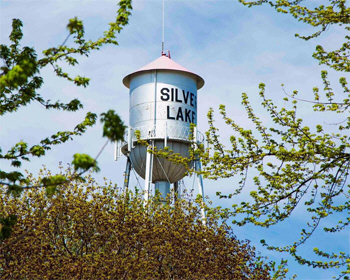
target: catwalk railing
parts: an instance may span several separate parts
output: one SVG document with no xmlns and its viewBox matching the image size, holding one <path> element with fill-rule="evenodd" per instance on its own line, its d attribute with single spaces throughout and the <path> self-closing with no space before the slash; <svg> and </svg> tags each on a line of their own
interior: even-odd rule
<svg viewBox="0 0 350 280">
<path fill-rule="evenodd" d="M 138 140 L 135 132 L 138 131 L 139 133 L 140 140 L 159 139 L 176 140 L 190 142 L 194 141 L 198 143 L 204 143 L 205 138 L 204 135 L 195 128 L 192 131 L 191 128 L 177 125 L 166 125 L 162 126 L 146 126 L 132 127 L 125 133 L 124 138 L 125 142 L 127 142 L 129 138 L 129 131 L 131 134 L 131 141 L 134 142 Z"/>
</svg>

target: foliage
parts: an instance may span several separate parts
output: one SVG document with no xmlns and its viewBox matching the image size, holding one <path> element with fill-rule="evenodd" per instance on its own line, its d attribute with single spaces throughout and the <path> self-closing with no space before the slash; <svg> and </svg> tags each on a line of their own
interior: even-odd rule
<svg viewBox="0 0 350 280">
<path fill-rule="evenodd" d="M 291 15 L 299 21 L 303 22 L 310 25 L 321 29 L 316 32 L 307 36 L 301 36 L 297 34 L 294 36 L 307 40 L 317 37 L 327 30 L 330 26 L 335 25 L 350 24 L 350 19 L 349 15 L 350 11 L 350 8 L 346 6 L 346 0 L 328 0 L 329 5 L 322 5 L 314 7 L 314 5 L 306 2 L 308 1 L 298 0 L 291 1 L 285 0 L 261 0 L 251 1 L 239 0 L 242 4 L 251 7 L 259 5 L 268 4 L 272 7 L 278 12 Z"/>
<path fill-rule="evenodd" d="M 326 252 L 314 247 L 316 261 L 301 255 L 297 251 L 312 235 L 327 217 L 342 214 L 345 219 L 329 221 L 322 228 L 327 234 L 348 230 L 350 221 L 349 210 L 350 187 L 348 179 L 350 163 L 350 118 L 349 114 L 350 102 L 350 92 L 346 78 L 342 77 L 339 81 L 341 92 L 334 93 L 326 71 L 322 71 L 321 76 L 324 86 L 322 90 L 317 87 L 313 89 L 314 100 L 300 100 L 296 91 L 284 98 L 286 106 L 279 108 L 268 98 L 263 82 L 259 86 L 262 106 L 270 116 L 272 124 L 268 127 L 259 119 L 246 93 L 242 93 L 242 103 L 250 120 L 255 126 L 254 130 L 245 129 L 228 116 L 224 105 L 220 106 L 219 111 L 224 121 L 233 131 L 228 147 L 224 146 L 218 129 L 215 124 L 213 108 L 208 113 L 210 129 L 207 133 L 209 148 L 205 151 L 201 150 L 201 158 L 204 166 L 203 175 L 208 178 L 214 179 L 240 176 L 239 184 L 230 194 L 216 193 L 222 198 L 230 198 L 240 194 L 245 186 L 249 185 L 251 199 L 232 205 L 231 214 L 234 218 L 233 223 L 240 226 L 250 223 L 262 227 L 269 227 L 283 221 L 290 216 L 296 208 L 302 208 L 310 214 L 310 220 L 301 231 L 300 238 L 288 246 L 278 247 L 267 244 L 264 240 L 260 241 L 269 249 L 281 252 L 287 252 L 301 264 L 323 269 L 341 268 L 338 279 L 350 274 L 350 254 L 343 252 Z M 245 5 L 252 6 L 268 4 L 280 12 L 292 15 L 296 19 L 320 29 L 309 36 L 295 36 L 308 40 L 319 36 L 333 25 L 342 26 L 350 23 L 350 8 L 346 6 L 346 0 L 331 0 L 328 6 L 323 5 L 314 8 L 306 1 L 239 1 Z M 350 72 L 350 36 L 346 35 L 345 41 L 339 49 L 326 52 L 322 46 L 317 46 L 313 57 L 317 59 L 321 65 L 326 65 L 337 71 Z M 326 126 L 318 124 L 310 128 L 299 115 L 298 100 L 310 105 L 316 120 L 327 120 L 334 115 L 340 119 L 339 123 Z M 346 26 L 344 32 L 350 32 L 350 27 Z"/>
<path fill-rule="evenodd" d="M 131 0 L 120 0 L 115 22 L 109 23 L 109 28 L 101 37 L 94 41 L 86 39 L 83 22 L 76 17 L 69 20 L 67 27 L 68 35 L 61 45 L 44 50 L 40 59 L 35 49 L 27 46 L 21 47 L 20 43 L 23 36 L 22 29 L 23 23 L 18 19 L 13 19 L 12 26 L 12 31 L 9 37 L 11 45 L 0 44 L 0 57 L 4 63 L 0 70 L 0 116 L 16 112 L 21 108 L 35 102 L 41 104 L 45 110 L 55 109 L 70 112 L 75 112 L 83 108 L 83 104 L 77 98 L 65 103 L 58 101 L 54 102 L 38 93 L 45 80 L 39 73 L 46 67 L 51 67 L 58 78 L 63 78 L 73 83 L 77 86 L 87 87 L 90 79 L 79 75 L 75 77 L 64 71 L 61 65 L 72 66 L 78 65 L 78 56 L 88 56 L 92 50 L 99 50 L 104 44 L 113 44 L 117 45 L 116 36 L 128 22 L 132 7 Z M 2 152 L 0 147 L 0 161 L 10 161 L 12 167 L 20 168 L 23 161 L 30 161 L 31 157 L 43 157 L 53 146 L 61 144 L 73 139 L 74 136 L 79 136 L 96 123 L 97 115 L 88 111 L 84 120 L 71 131 L 60 131 L 31 146 L 23 140 L 13 145 L 7 152 Z M 69 183 L 67 179 L 59 175 L 42 178 L 32 186 L 22 173 L 16 170 L 8 172 L 0 169 L 0 182 L 1 190 L 5 189 L 8 194 L 19 196 L 24 189 L 44 187 L 48 196 L 52 196 L 60 185 Z M 102 134 L 110 141 L 122 140 L 125 128 L 118 115 L 110 111 L 102 116 L 101 121 L 104 125 Z M 96 160 L 102 151 L 106 144 L 95 158 L 85 154 L 75 154 L 72 164 L 76 172 L 74 178 L 81 178 L 82 174 L 89 170 L 99 171 Z M 12 227 L 16 221 L 16 212 L 9 216 L 4 216 L 0 211 L 1 239 L 9 236 Z M 67 43 L 72 36 L 75 41 L 69 45 Z"/>
<path fill-rule="evenodd" d="M 202 224 L 200 202 L 194 203 L 179 199 L 175 204 L 171 204 L 169 199 L 167 204 L 162 204 L 160 197 L 151 199 L 144 205 L 141 194 L 135 194 L 118 189 L 115 185 L 106 182 L 104 186 L 99 186 L 89 174 L 84 182 L 70 181 L 69 185 L 60 188 L 50 200 L 43 189 L 29 189 L 22 192 L 20 197 L 7 196 L 2 190 L 0 196 L 0 211 L 9 215 L 16 213 L 18 220 L 10 237 L 1 241 L 0 256 L 0 277 L 4 279 L 92 279 L 166 279 L 270 279 L 270 268 L 261 257 L 256 255 L 254 248 L 246 241 L 238 241 L 226 223 L 219 224 L 220 212 L 214 209 L 208 211 L 207 224 Z M 38 179 L 28 176 L 32 184 L 38 184 L 41 177 L 51 177 L 50 172 L 44 169 Z M 24 237 L 20 238 L 34 223 L 37 227 Z M 69 179 L 73 179 L 74 173 L 69 170 L 67 174 L 59 174 Z"/>
<path fill-rule="evenodd" d="M 47 110 L 53 109 L 71 112 L 75 112 L 83 108 L 83 104 L 77 98 L 65 103 L 59 101 L 53 102 L 41 95 L 38 91 L 45 81 L 39 72 L 46 67 L 52 67 L 56 76 L 72 82 L 77 86 L 87 87 L 90 79 L 82 76 L 71 77 L 69 73 L 64 71 L 60 64 L 75 66 L 78 62 L 77 56 L 88 56 L 92 50 L 99 50 L 104 44 L 117 44 L 116 36 L 128 22 L 131 8 L 131 0 L 120 0 L 115 22 L 111 22 L 108 30 L 99 38 L 95 41 L 87 40 L 84 35 L 84 23 L 76 17 L 69 20 L 67 27 L 69 34 L 61 45 L 44 50 L 40 59 L 33 47 L 20 47 L 20 42 L 23 36 L 22 29 L 23 23 L 18 19 L 14 19 L 12 25 L 12 31 L 9 37 L 11 45 L 0 45 L 0 57 L 4 63 L 0 71 L 0 115 L 16 112 L 22 107 L 34 102 L 41 104 Z M 8 151 L 3 154 L 0 148 L 0 159 L 10 161 L 12 167 L 19 168 L 23 161 L 30 161 L 30 157 L 42 157 L 55 145 L 63 144 L 75 136 L 79 136 L 96 123 L 97 115 L 88 111 L 84 120 L 75 126 L 73 131 L 60 131 L 42 140 L 37 144 L 31 146 L 25 141 L 18 142 Z M 7 172 L 1 171 L 0 176 L 1 184 L 7 186 L 10 193 L 17 194 L 28 184 L 22 173 L 17 171 Z M 102 115 L 102 121 L 104 122 L 104 136 L 113 141 L 122 139 L 124 127 L 120 120 L 111 122 L 111 112 L 107 112 L 109 119 Z M 86 170 L 91 167 L 98 169 L 94 160 L 89 156 L 76 154 L 72 163 L 77 170 Z M 70 36 L 75 40 L 71 47 L 66 45 Z M 46 184 L 41 181 L 38 186 L 49 186 L 47 180 Z M 61 184 L 60 180 L 54 183 L 51 179 L 51 184 Z M 114 118 L 119 117 L 114 114 Z M 110 131 L 107 135 L 105 131 Z"/>
<path fill-rule="evenodd" d="M 114 141 L 123 140 L 126 127 L 124 126 L 122 121 L 119 116 L 115 114 L 114 110 L 110 110 L 106 113 L 102 113 L 101 116 L 101 122 L 105 124 L 103 130 L 103 136 L 106 137 L 112 141 Z"/>
<path fill-rule="evenodd" d="M 195 172 L 190 163 L 200 157 L 204 169 L 200 173 L 206 178 L 213 179 L 239 177 L 238 184 L 231 193 L 216 192 L 219 197 L 228 199 L 241 194 L 244 187 L 251 189 L 250 195 L 251 199 L 231 206 L 230 213 L 234 224 L 240 226 L 248 224 L 264 227 L 269 227 L 281 222 L 290 217 L 296 208 L 302 209 L 310 213 L 310 220 L 300 232 L 300 238 L 288 246 L 280 247 L 269 245 L 264 239 L 260 242 L 270 250 L 289 253 L 300 264 L 322 269 L 340 268 L 341 272 L 337 279 L 347 279 L 350 274 L 350 254 L 343 252 L 326 252 L 314 247 L 316 261 L 298 254 L 299 247 L 306 243 L 326 218 L 327 222 L 322 231 L 328 233 L 335 233 L 347 230 L 350 223 L 349 209 L 350 187 L 348 179 L 350 163 L 350 118 L 349 114 L 350 102 L 350 91 L 345 76 L 338 80 L 342 92 L 335 93 L 328 78 L 328 72 L 324 70 L 320 73 L 324 88 L 313 87 L 313 100 L 299 99 L 297 90 L 290 94 L 285 92 L 283 83 L 282 88 L 287 97 L 284 98 L 285 106 L 279 109 L 267 96 L 264 82 L 259 85 L 262 106 L 269 115 L 272 122 L 270 127 L 265 126 L 258 117 L 246 93 L 242 93 L 242 103 L 250 120 L 255 126 L 254 130 L 245 129 L 227 115 L 225 104 L 220 106 L 219 111 L 223 120 L 234 132 L 228 141 L 220 139 L 220 132 L 215 123 L 214 111 L 211 107 L 208 113 L 209 129 L 206 134 L 209 145 L 207 149 L 195 144 L 191 146 L 189 159 L 166 150 L 152 151 L 158 156 L 164 157 L 173 162 L 186 166 L 189 172 Z M 310 8 L 305 1 L 269 1 L 265 0 L 251 1 L 240 0 L 241 3 L 249 7 L 268 4 L 279 12 L 291 15 L 298 20 L 320 29 L 309 36 L 294 35 L 306 41 L 319 36 L 333 25 L 342 26 L 350 23 L 350 8 L 346 6 L 346 0 L 337 0 L 329 1 L 329 5 Z M 318 45 L 313 55 L 321 65 L 325 65 L 337 71 L 350 72 L 350 35 L 345 35 L 345 41 L 339 49 L 328 51 Z M 300 101 L 310 105 L 318 121 L 324 119 L 325 123 L 334 115 L 341 119 L 338 123 L 326 126 L 318 124 L 313 128 L 306 125 L 304 120 L 299 116 L 298 105 Z M 345 219 L 330 221 L 329 217 L 342 214 Z M 350 27 L 344 26 L 345 33 L 350 32 Z M 230 147 L 225 147 L 224 142 L 228 142 Z"/>
</svg>

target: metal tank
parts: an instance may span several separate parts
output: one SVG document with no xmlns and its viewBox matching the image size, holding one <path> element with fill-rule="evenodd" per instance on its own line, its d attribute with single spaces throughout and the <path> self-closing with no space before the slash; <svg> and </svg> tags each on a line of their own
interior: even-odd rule
<svg viewBox="0 0 350 280">
<path fill-rule="evenodd" d="M 155 183 L 155 189 L 159 191 L 164 198 L 170 191 L 170 184 L 177 182 L 183 178 L 186 170 L 182 165 L 178 165 L 160 157 L 155 157 L 147 151 L 147 147 L 143 145 L 137 144 L 137 140 L 135 135 L 135 131 L 139 131 L 142 140 L 147 140 L 149 144 L 148 148 L 155 147 L 159 150 L 167 147 L 175 153 L 187 157 L 190 144 L 190 123 L 197 124 L 197 90 L 204 86 L 204 81 L 201 77 L 178 64 L 162 53 L 162 56 L 149 64 L 126 76 L 123 80 L 123 84 L 130 89 L 129 98 L 130 103 L 129 112 L 129 127 L 127 141 L 122 148 L 123 154 L 129 158 L 132 166 L 139 175 L 146 180 L 145 184 L 145 188 L 148 194 L 151 183 Z M 203 135 L 196 131 L 195 137 L 199 142 L 204 140 Z"/>
</svg>

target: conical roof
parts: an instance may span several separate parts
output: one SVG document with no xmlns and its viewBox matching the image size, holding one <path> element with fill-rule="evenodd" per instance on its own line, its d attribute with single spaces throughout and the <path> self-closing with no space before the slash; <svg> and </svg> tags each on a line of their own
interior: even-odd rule
<svg viewBox="0 0 350 280">
<path fill-rule="evenodd" d="M 146 72 L 144 71 L 161 70 L 165 70 L 178 71 L 188 73 L 194 76 L 197 80 L 197 89 L 198 89 L 202 88 L 204 84 L 204 80 L 198 75 L 190 71 L 177 63 L 165 55 L 162 55 L 162 56 L 150 63 L 142 67 L 136 71 L 131 73 L 125 77 L 124 76 L 123 83 L 124 85 L 129 88 L 130 86 L 130 80 L 131 76 L 137 73 Z"/>
</svg>

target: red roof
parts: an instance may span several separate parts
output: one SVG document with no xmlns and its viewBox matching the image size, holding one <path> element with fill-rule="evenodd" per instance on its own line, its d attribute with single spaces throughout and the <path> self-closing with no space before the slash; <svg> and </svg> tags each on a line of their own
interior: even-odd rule
<svg viewBox="0 0 350 280">
<path fill-rule="evenodd" d="M 165 70 L 178 71 L 187 73 L 191 74 L 196 77 L 197 81 L 197 89 L 200 89 L 204 84 L 204 80 L 198 75 L 188 70 L 171 59 L 164 55 L 161 56 L 161 57 L 146 65 L 142 67 L 136 71 L 124 77 L 123 82 L 124 85 L 129 88 L 130 86 L 130 77 L 135 74 L 137 73 L 154 70 Z"/>
</svg>

